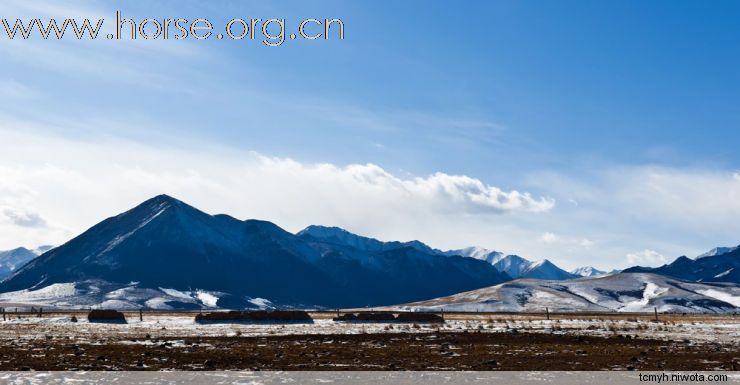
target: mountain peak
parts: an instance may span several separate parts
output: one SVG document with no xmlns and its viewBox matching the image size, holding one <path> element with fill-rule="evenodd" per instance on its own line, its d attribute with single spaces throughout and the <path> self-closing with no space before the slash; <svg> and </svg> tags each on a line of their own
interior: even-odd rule
<svg viewBox="0 0 740 385">
<path fill-rule="evenodd" d="M 17 247 L 17 248 L 10 250 L 9 250 L 6 252 L 12 254 L 26 252 L 30 252 L 32 251 L 24 247 Z"/>
<path fill-rule="evenodd" d="M 716 247 L 709 251 L 696 257 L 695 259 L 699 259 L 709 257 L 721 255 L 729 253 L 734 251 L 738 249 L 738 246 L 734 247 Z"/>
<path fill-rule="evenodd" d="M 19 247 L 12 250 L 4 251 L 0 251 L 0 279 L 3 279 L 9 275 L 18 268 L 22 266 L 29 261 L 35 258 L 37 254 L 30 250 L 24 247 Z"/>
<path fill-rule="evenodd" d="M 160 194 L 143 202 L 143 204 L 161 204 L 182 205 L 186 203 L 178 199 L 166 194 Z"/>
<path fill-rule="evenodd" d="M 561 269 L 547 259 L 544 259 L 539 261 L 533 262 L 525 269 L 523 276 L 525 278 L 530 278 L 552 280 L 565 280 L 578 277 L 577 276 Z"/>
<path fill-rule="evenodd" d="M 580 267 L 570 271 L 570 273 L 578 276 L 587 277 L 592 277 L 605 275 L 608 274 L 604 271 L 602 271 L 590 266 L 586 266 L 584 267 Z"/>
<path fill-rule="evenodd" d="M 352 234 L 341 228 L 334 226 L 310 225 L 309 226 L 297 233 L 297 235 L 304 235 L 319 236 L 323 235 L 325 236 L 342 234 L 340 235 Z"/>
<path fill-rule="evenodd" d="M 503 253 L 476 246 L 460 249 L 445 251 L 445 255 L 458 255 L 483 260 L 489 263 L 494 264 L 499 258 L 503 257 Z"/>
<path fill-rule="evenodd" d="M 138 213 L 138 215 L 143 215 L 148 217 L 154 215 L 158 215 L 173 208 L 180 209 L 185 209 L 188 211 L 201 212 L 197 209 L 180 200 L 165 194 L 160 194 L 143 202 L 131 210 L 121 215 L 125 215 L 129 213 Z"/>
</svg>

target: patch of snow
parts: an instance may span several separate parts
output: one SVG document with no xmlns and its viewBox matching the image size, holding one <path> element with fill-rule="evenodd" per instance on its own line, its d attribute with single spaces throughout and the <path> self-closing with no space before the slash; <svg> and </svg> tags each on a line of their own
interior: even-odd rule
<svg viewBox="0 0 740 385">
<path fill-rule="evenodd" d="M 144 219 L 144 221 L 138 225 L 135 229 L 125 234 L 117 236 L 99 253 L 97 255 L 98 257 L 103 255 L 112 250 L 121 243 L 151 222 L 164 212 L 166 211 L 169 206 L 165 201 L 157 209 L 158 211 L 150 217 Z"/>
<path fill-rule="evenodd" d="M 194 300 L 191 294 L 173 289 L 163 288 L 160 287 L 160 290 L 169 296 L 184 300 L 188 302 L 192 302 Z"/>
<path fill-rule="evenodd" d="M 198 290 L 196 295 L 198 299 L 199 300 L 206 306 L 213 307 L 217 307 L 217 302 L 219 298 L 212 293 L 200 290 Z"/>
<path fill-rule="evenodd" d="M 120 300 L 106 300 L 95 307 L 102 309 L 125 309 L 136 308 L 135 304 L 126 301 Z"/>
<path fill-rule="evenodd" d="M 153 309 L 160 310 L 170 310 L 173 308 L 165 303 L 170 300 L 170 299 L 163 297 L 153 297 L 155 298 L 148 299 L 145 303 L 146 307 Z"/>
<path fill-rule="evenodd" d="M 735 268 L 732 268 L 728 270 L 713 277 L 716 278 L 720 278 L 725 276 L 731 273 L 734 269 Z"/>
<path fill-rule="evenodd" d="M 712 289 L 708 289 L 706 290 L 698 290 L 699 293 L 706 296 L 711 297 L 716 299 L 730 304 L 737 307 L 740 307 L 740 296 L 736 296 L 730 293 Z"/>
<path fill-rule="evenodd" d="M 644 311 L 648 305 L 651 299 L 658 297 L 669 290 L 666 288 L 662 288 L 652 282 L 648 282 L 643 292 L 643 296 L 640 300 L 627 303 L 624 307 L 620 308 L 619 311 L 624 312 L 637 312 Z"/>
<path fill-rule="evenodd" d="M 269 300 L 261 298 L 253 298 L 248 300 L 248 302 L 252 303 L 254 305 L 262 309 L 269 308 L 274 308 L 273 304 Z"/>
</svg>

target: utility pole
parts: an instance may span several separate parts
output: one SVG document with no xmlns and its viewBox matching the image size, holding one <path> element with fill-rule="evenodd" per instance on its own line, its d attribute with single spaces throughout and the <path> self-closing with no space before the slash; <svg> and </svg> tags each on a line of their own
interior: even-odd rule
<svg viewBox="0 0 740 385">
<path fill-rule="evenodd" d="M 546 307 L 546 319 L 549 320 L 550 320 L 549 309 L 550 308 Z"/>
<path fill-rule="evenodd" d="M 655 321 L 658 322 L 659 318 L 658 320 L 658 316 L 657 307 L 654 307 Z"/>
<path fill-rule="evenodd" d="M 143 322 L 143 314 L 142 309 L 139 309 L 139 314 L 140 322 Z"/>
</svg>

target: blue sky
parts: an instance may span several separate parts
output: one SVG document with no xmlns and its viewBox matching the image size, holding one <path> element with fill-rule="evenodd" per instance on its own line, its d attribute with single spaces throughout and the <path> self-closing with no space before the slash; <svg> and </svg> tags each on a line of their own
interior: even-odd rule
<svg viewBox="0 0 740 385">
<path fill-rule="evenodd" d="M 5 189 L 0 189 L 0 204 L 7 214 L 0 246 L 46 242 L 59 243 L 101 219 L 156 192 L 169 192 L 209 211 L 269 219 L 294 231 L 310 223 L 338 224 L 358 232 L 389 239 L 418 238 L 439 247 L 461 247 L 474 244 L 537 258 L 550 258 L 568 267 L 592 263 L 604 269 L 637 262 L 653 264 L 720 245 L 740 243 L 740 191 L 739 112 L 740 6 L 734 2 L 664 1 L 544 2 L 522 1 L 462 2 L 348 2 L 340 1 L 161 2 L 157 5 L 110 2 L 33 3 L 11 1 L 3 5 L 0 17 L 105 17 L 109 24 L 118 8 L 129 18 L 206 17 L 219 26 L 234 17 L 285 18 L 289 32 L 302 18 L 342 18 L 347 29 L 344 41 L 288 41 L 280 47 L 266 47 L 255 41 L 39 41 L 10 42 L 1 36 L 0 128 L 7 138 L 0 147 Z M 11 218 L 42 217 L 41 226 L 20 226 Z M 357 208 L 370 199 L 373 216 Z M 405 199 L 422 202 L 411 210 Z M 44 181 L 58 180 L 55 190 Z"/>
</svg>

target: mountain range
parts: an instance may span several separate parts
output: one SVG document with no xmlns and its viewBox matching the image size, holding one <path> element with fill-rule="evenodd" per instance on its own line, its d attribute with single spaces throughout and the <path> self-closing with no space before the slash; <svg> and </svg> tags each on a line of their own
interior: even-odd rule
<svg viewBox="0 0 740 385">
<path fill-rule="evenodd" d="M 493 285 L 511 279 L 486 262 L 466 257 L 441 255 L 429 251 L 421 242 L 389 243 L 366 239 L 353 243 L 345 239 L 328 237 L 317 226 L 294 235 L 269 222 L 257 220 L 242 221 L 226 215 L 210 215 L 169 196 L 160 195 L 122 214 L 105 220 L 68 242 L 32 260 L 0 283 L 0 292 L 26 293 L 55 285 L 78 284 L 74 289 L 88 296 L 103 299 L 115 298 L 131 307 L 188 308 L 199 303 L 159 295 L 163 288 L 181 293 L 203 293 L 219 298 L 214 304 L 219 307 L 243 307 L 251 305 L 250 299 L 264 298 L 281 305 L 333 307 L 371 306 L 420 300 Z M 148 292 L 156 297 L 117 298 L 116 292 L 124 289 L 138 293 Z M 90 288 L 104 291 L 90 293 Z"/>
<path fill-rule="evenodd" d="M 60 247 L 31 250 L 22 248 L 0 253 L 0 272 L 8 275 L 0 284 L 0 303 L 42 304 L 59 307 L 92 307 L 175 309 L 277 307 L 316 307 L 327 308 L 375 306 L 403 303 L 422 303 L 414 306 L 486 306 L 490 308 L 528 310 L 549 302 L 553 309 L 607 309 L 621 311 L 657 304 L 676 311 L 726 311 L 737 304 L 739 248 L 717 248 L 694 259 L 681 257 L 672 263 L 657 268 L 639 267 L 606 273 L 589 266 L 566 272 L 547 260 L 533 262 L 521 257 L 477 247 L 442 251 L 418 241 L 386 242 L 352 233 L 338 227 L 310 226 L 293 235 L 272 223 L 258 220 L 239 220 L 227 215 L 209 215 L 172 197 L 161 194 L 126 212 L 103 221 Z M 593 292 L 615 299 L 608 306 Z M 590 288 L 591 294 L 583 293 L 584 286 Z"/>
<path fill-rule="evenodd" d="M 318 226 L 314 225 L 301 231 L 297 235 L 307 240 L 313 239 L 339 246 L 348 246 L 362 251 L 371 252 L 395 249 L 402 247 L 409 247 L 424 253 L 443 256 L 461 256 L 480 260 L 489 263 L 497 270 L 514 279 L 521 278 L 527 278 L 557 280 L 562 280 L 575 278 L 579 275 L 572 274 L 558 267 L 548 260 L 544 260 L 533 262 L 515 255 L 506 255 L 500 252 L 477 247 L 443 251 L 429 246 L 419 241 L 401 242 L 384 242 L 374 239 L 354 234 L 337 227 Z"/>
</svg>

